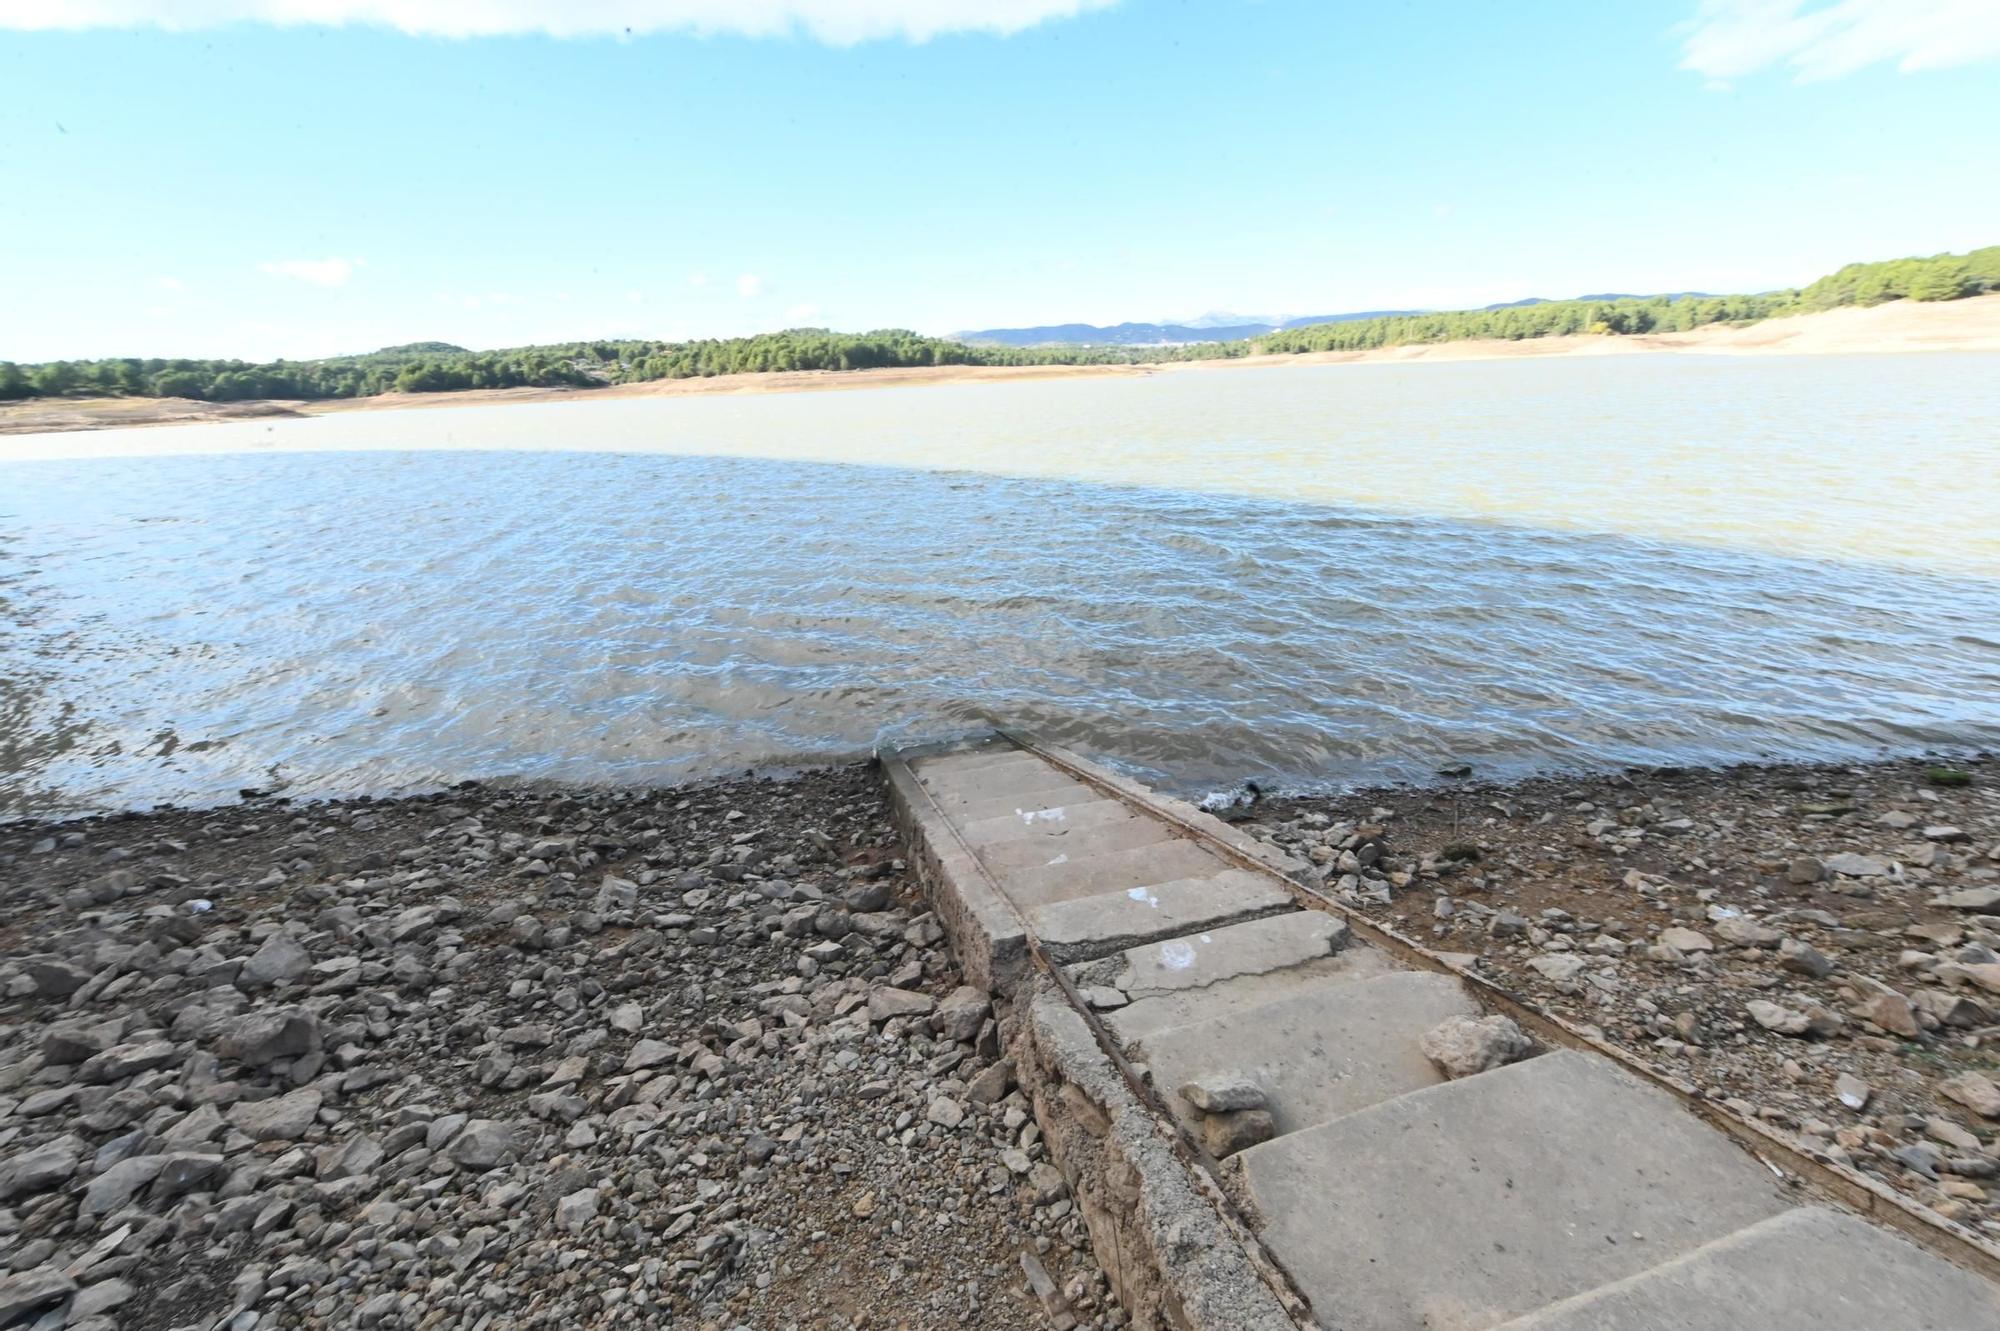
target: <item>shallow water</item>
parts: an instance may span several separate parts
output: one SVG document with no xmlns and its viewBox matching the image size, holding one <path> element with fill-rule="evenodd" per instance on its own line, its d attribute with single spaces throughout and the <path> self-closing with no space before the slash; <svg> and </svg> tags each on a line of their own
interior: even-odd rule
<svg viewBox="0 0 2000 1331">
<path fill-rule="evenodd" d="M 400 790 L 477 776 L 646 782 L 861 754 L 874 745 L 1001 723 L 1037 730 L 1186 793 L 1260 777 L 1285 786 L 1322 786 L 1419 776 L 1457 759 L 1495 775 L 1566 766 L 1835 756 L 2000 741 L 2000 357 L 1938 354 L 1906 357 L 1658 358 L 1201 370 L 1119 379 L 395 412 L 0 440 L 0 811 L 41 813 L 221 799 L 277 780 L 298 795 Z"/>
</svg>

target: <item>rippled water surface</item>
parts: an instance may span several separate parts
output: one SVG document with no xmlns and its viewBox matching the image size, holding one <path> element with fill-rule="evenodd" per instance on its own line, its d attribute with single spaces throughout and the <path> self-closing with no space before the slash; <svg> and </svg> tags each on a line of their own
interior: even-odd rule
<svg viewBox="0 0 2000 1331">
<path fill-rule="evenodd" d="M 1497 774 L 1560 766 L 1800 757 L 2000 742 L 2000 357 L 1939 354 L 1893 358 L 1631 359 L 1187 371 L 1143 378 L 410 411 L 0 441 L 0 812 L 49 812 L 221 799 L 277 780 L 299 795 L 393 790 L 479 776 L 633 783 L 864 753 L 873 745 L 1002 723 L 1037 730 L 1189 793 L 1259 776 L 1296 787 L 1418 776 L 1451 759 Z"/>
</svg>

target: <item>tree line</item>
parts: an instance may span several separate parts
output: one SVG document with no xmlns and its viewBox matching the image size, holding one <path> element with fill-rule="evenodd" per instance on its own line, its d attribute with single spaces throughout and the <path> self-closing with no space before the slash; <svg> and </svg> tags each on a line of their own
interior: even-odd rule
<svg viewBox="0 0 2000 1331">
<path fill-rule="evenodd" d="M 1306 326 L 1247 340 L 1161 347 L 1057 345 L 1030 347 L 975 346 L 898 329 L 851 334 L 807 327 L 741 338 L 686 341 L 605 340 L 476 352 L 447 343 L 422 342 L 322 360 L 256 363 L 237 360 L 120 358 L 21 365 L 0 360 L 0 400 L 73 396 L 177 397 L 219 402 L 264 399 L 304 400 L 486 388 L 590 386 L 639 381 L 777 371 L 832 371 L 950 365 L 1102 364 L 1228 358 L 1264 353 L 1352 350 L 1473 338 L 1521 339 L 1567 335 L 1623 335 L 1683 331 L 1713 323 L 1743 324 L 1778 316 L 1903 299 L 1940 302 L 2000 290 L 2000 245 L 1969 252 L 1848 265 L 1802 288 L 1733 297 L 1697 295 L 1544 302 L 1479 310 L 1416 314 Z"/>
</svg>

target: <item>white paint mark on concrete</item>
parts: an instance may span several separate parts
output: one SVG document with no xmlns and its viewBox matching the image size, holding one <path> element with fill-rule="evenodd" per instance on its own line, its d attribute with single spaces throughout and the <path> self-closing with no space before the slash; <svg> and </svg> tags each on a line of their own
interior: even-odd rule
<svg viewBox="0 0 2000 1331">
<path fill-rule="evenodd" d="M 1184 940 L 1176 939 L 1161 943 L 1159 955 L 1161 964 L 1168 969 L 1183 970 L 1192 966 L 1196 959 L 1196 952 L 1193 946 Z"/>
</svg>

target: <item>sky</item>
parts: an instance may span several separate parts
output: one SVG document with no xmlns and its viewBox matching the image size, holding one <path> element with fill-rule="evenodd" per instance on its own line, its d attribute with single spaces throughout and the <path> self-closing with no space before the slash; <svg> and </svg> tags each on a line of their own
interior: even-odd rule
<svg viewBox="0 0 2000 1331">
<path fill-rule="evenodd" d="M 118 356 L 314 357 L 432 338 L 478 348 L 587 338 L 729 336 L 801 325 L 933 332 L 1054 322 L 1183 319 L 1218 311 L 1285 316 L 1620 292 L 1763 290 L 1803 283 L 1848 261 L 2000 244 L 2000 174 L 1989 167 L 2000 107 L 2000 0 L 1620 0 L 1619 4 L 1452 0 L 48 0 L 0 0 L 0 359 Z"/>
</svg>

